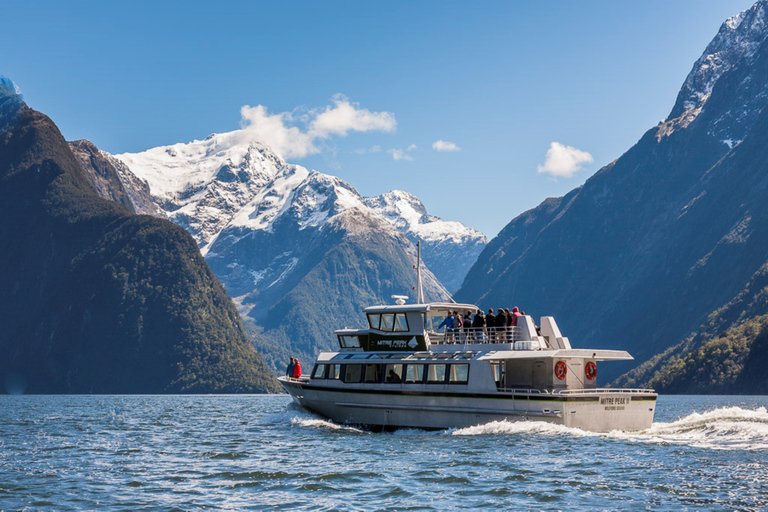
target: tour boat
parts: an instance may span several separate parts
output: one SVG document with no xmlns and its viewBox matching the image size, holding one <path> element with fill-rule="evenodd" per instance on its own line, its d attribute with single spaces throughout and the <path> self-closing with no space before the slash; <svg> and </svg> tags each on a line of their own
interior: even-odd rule
<svg viewBox="0 0 768 512">
<path fill-rule="evenodd" d="M 553 317 L 543 316 L 537 327 L 531 315 L 518 316 L 515 327 L 464 329 L 445 329 L 443 320 L 453 312 L 475 314 L 480 310 L 476 305 L 451 303 L 404 303 L 407 297 L 395 296 L 397 304 L 366 307 L 368 328 L 335 330 L 339 345 L 338 351 L 320 353 L 309 375 L 298 378 L 280 377 L 279 382 L 300 406 L 338 423 L 388 429 L 409 427 L 431 429 L 459 428 L 495 421 L 543 421 L 595 432 L 646 430 L 651 427 L 658 395 L 650 389 L 599 388 L 597 362 L 633 359 L 627 351 L 572 348 L 570 340 L 562 335 Z"/>
</svg>

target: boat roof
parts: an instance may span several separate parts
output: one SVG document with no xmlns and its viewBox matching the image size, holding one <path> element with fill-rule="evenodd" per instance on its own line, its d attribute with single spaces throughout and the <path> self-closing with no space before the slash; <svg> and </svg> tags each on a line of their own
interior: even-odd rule
<svg viewBox="0 0 768 512">
<path fill-rule="evenodd" d="M 476 305 L 445 302 L 432 302 L 434 303 L 418 304 L 388 305 L 383 305 L 371 306 L 364 309 L 364 313 L 406 312 L 427 312 L 433 310 L 443 311 L 466 310 L 476 310 L 480 309 Z"/>
</svg>

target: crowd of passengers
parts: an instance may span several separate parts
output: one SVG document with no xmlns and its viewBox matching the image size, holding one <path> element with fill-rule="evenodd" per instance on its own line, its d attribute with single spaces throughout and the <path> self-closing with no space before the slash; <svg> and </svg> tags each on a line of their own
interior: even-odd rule
<svg viewBox="0 0 768 512">
<path fill-rule="evenodd" d="M 473 342 L 482 343 L 504 343 L 514 341 L 513 333 L 520 316 L 524 316 L 526 312 L 521 312 L 516 305 L 511 311 L 507 308 L 498 308 L 494 314 L 494 308 L 488 308 L 488 314 L 479 309 L 474 314 L 467 311 L 463 317 L 455 310 L 438 325 L 438 329 L 445 328 L 445 342 L 452 342 L 469 343 Z"/>
</svg>

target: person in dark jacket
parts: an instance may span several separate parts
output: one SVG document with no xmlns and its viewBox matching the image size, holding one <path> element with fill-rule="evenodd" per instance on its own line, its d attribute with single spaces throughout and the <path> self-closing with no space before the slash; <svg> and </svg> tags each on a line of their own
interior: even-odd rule
<svg viewBox="0 0 768 512">
<path fill-rule="evenodd" d="M 496 317 L 493 313 L 493 308 L 489 308 L 489 312 L 486 316 L 486 324 L 488 333 L 489 341 L 491 343 L 495 342 L 495 321 Z"/>
<path fill-rule="evenodd" d="M 478 337 L 480 341 L 484 341 L 485 316 L 482 310 L 477 310 L 472 325 L 476 339 Z"/>
<path fill-rule="evenodd" d="M 501 343 L 506 342 L 506 334 L 507 318 L 505 312 L 503 308 L 498 308 L 496 317 L 495 321 L 497 342 Z"/>
<path fill-rule="evenodd" d="M 471 314 L 468 310 L 464 315 L 463 322 L 464 339 L 467 343 L 471 338 L 474 342 L 473 329 L 472 330 L 473 323 Z"/>
<path fill-rule="evenodd" d="M 294 359 L 295 358 L 291 357 L 286 369 L 286 376 L 291 377 L 293 376 L 293 372 L 295 364 Z"/>
</svg>

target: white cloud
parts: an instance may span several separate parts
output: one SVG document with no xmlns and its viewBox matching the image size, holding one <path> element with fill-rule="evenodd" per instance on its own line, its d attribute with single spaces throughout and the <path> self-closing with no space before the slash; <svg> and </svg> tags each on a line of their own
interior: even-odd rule
<svg viewBox="0 0 768 512">
<path fill-rule="evenodd" d="M 377 145 L 375 145 L 369 148 L 362 148 L 356 149 L 351 151 L 352 154 L 360 154 L 358 155 L 373 153 L 377 153 L 381 152 L 381 146 Z"/>
<path fill-rule="evenodd" d="M 456 144 L 448 141 L 438 140 L 433 143 L 432 146 L 433 149 L 439 152 L 450 152 L 459 151 L 460 149 Z"/>
<path fill-rule="evenodd" d="M 334 106 L 327 106 L 323 112 L 317 115 L 310 125 L 309 134 L 314 138 L 327 138 L 332 135 L 346 136 L 349 131 L 357 131 L 361 132 L 376 131 L 392 132 L 396 127 L 394 114 L 387 112 L 372 112 L 366 109 L 360 109 L 358 103 L 351 103 L 345 96 L 338 95 L 333 98 Z"/>
<path fill-rule="evenodd" d="M 415 144 L 411 144 L 406 150 L 407 151 L 412 151 L 417 149 L 417 146 Z"/>
<path fill-rule="evenodd" d="M 392 154 L 393 159 L 397 161 L 402 160 L 411 161 L 414 159 L 404 151 L 400 149 L 391 149 L 387 151 L 389 152 L 388 153 Z"/>
<path fill-rule="evenodd" d="M 387 112 L 374 112 L 359 108 L 359 104 L 351 102 L 340 94 L 333 98 L 334 106 L 327 106 L 318 114 L 318 110 L 305 112 L 295 116 L 289 112 L 270 114 L 265 106 L 259 105 L 252 107 L 248 105 L 241 107 L 241 129 L 236 134 L 237 141 L 244 143 L 255 140 L 265 144 L 284 159 L 300 158 L 321 152 L 314 142 L 334 136 L 345 136 L 351 131 L 363 132 L 374 131 L 393 131 L 396 127 L 394 114 Z M 381 152 L 381 146 L 373 146 L 368 152 Z M 304 129 L 296 125 L 304 125 Z"/>
<path fill-rule="evenodd" d="M 297 127 L 290 127 L 285 124 L 292 119 L 289 113 L 282 113 L 272 115 L 268 114 L 266 107 L 259 105 L 253 107 L 246 105 L 241 108 L 243 135 L 250 140 L 257 140 L 267 145 L 283 158 L 300 158 L 319 152 L 312 142 L 312 138 Z"/>
<path fill-rule="evenodd" d="M 570 178 L 582 169 L 582 164 L 594 162 L 594 159 L 590 153 L 580 150 L 571 146 L 566 146 L 557 142 L 552 142 L 548 151 L 547 151 L 544 164 L 537 167 L 538 172 L 549 174 L 555 177 Z"/>
</svg>

